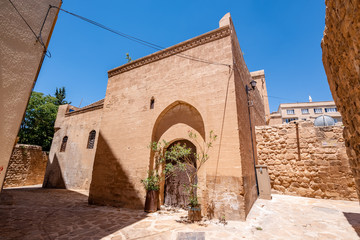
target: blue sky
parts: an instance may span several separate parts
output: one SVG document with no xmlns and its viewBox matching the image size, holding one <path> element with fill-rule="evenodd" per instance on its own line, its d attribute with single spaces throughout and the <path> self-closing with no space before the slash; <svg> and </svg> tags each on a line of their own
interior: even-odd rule
<svg viewBox="0 0 360 240">
<path fill-rule="evenodd" d="M 321 49 L 320 45 L 325 24 L 325 1 L 313 0 L 294 1 L 280 0 L 264 0 L 172 1 L 119 1 L 63 0 L 62 8 L 98 22 L 111 28 L 156 44 L 161 46 L 168 47 L 212 30 L 218 28 L 218 22 L 225 13 L 230 12 L 235 26 L 238 37 L 249 71 L 264 69 L 266 77 L 271 112 L 276 111 L 279 104 L 287 102 L 307 102 L 309 94 L 314 101 L 332 100 L 321 58 Z M 130 53 L 133 60 L 155 52 L 155 50 L 123 38 L 106 31 L 65 13 L 61 11 L 48 48 L 53 57 L 45 59 L 34 90 L 48 94 L 53 94 L 56 87 L 66 86 L 67 98 L 75 106 L 84 106 L 105 97 L 107 83 L 107 71 L 111 69 L 126 63 L 126 53 Z"/>
</svg>

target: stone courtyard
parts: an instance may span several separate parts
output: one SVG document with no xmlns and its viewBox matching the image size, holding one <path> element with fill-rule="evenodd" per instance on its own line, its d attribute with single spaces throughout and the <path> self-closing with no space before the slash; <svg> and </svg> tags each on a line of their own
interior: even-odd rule
<svg viewBox="0 0 360 240">
<path fill-rule="evenodd" d="M 38 186 L 24 188 L 12 188 L 4 189 L 1 195 L 0 210 L 0 222 L 1 228 L 0 239 L 153 239 L 268 239 L 359 239 L 360 229 L 360 212 L 359 203 L 355 201 L 329 200 L 280 195 L 273 195 L 273 200 L 266 200 L 258 199 L 249 214 L 246 222 L 234 221 L 220 221 L 219 219 L 205 220 L 199 223 L 186 223 L 186 211 L 180 210 L 163 210 L 156 213 L 147 214 L 140 210 L 133 210 L 103 206 L 88 205 L 88 192 L 62 189 L 43 189 Z"/>
</svg>

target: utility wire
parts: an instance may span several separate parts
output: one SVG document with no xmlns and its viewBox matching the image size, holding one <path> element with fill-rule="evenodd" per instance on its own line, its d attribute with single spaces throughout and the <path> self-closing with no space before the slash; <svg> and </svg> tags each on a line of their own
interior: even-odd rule
<svg viewBox="0 0 360 240">
<path fill-rule="evenodd" d="M 31 31 L 35 37 L 38 42 L 43 46 L 44 50 L 46 56 L 51 57 L 51 54 L 47 49 L 42 39 L 41 35 L 41 31 L 39 37 L 35 32 L 30 25 L 22 15 L 18 9 L 16 7 L 11 0 L 8 0 L 11 4 L 18 14 L 20 16 L 27 26 Z M 47 18 L 47 16 L 49 12 L 50 8 L 50 6 L 46 15 L 46 16 Z M 46 19 L 45 17 L 45 19 L 43 25 L 44 25 Z M 43 26 L 42 25 L 41 29 L 42 31 Z"/>
<path fill-rule="evenodd" d="M 154 49 L 160 51 L 166 49 L 163 47 L 158 45 L 132 36 L 113 29 L 97 22 L 79 15 L 68 11 L 59 7 L 50 5 L 53 8 L 59 9 L 59 10 L 69 14 L 82 20 L 101 28 L 111 32 L 125 38 L 143 45 Z M 222 63 L 215 62 L 203 59 L 189 55 L 181 53 L 176 53 L 173 55 L 191 60 L 215 65 L 221 65 L 229 67 L 231 67 L 231 65 Z"/>
<path fill-rule="evenodd" d="M 267 97 L 279 99 L 287 100 L 295 102 L 299 103 L 297 102 L 302 102 L 297 100 L 285 98 L 273 96 L 267 95 L 265 96 Z"/>
<path fill-rule="evenodd" d="M 39 40 L 39 39 L 35 32 L 31 27 L 29 24 L 19 11 L 16 7 L 11 0 L 9 0 L 9 1 L 13 7 L 25 23 L 32 32 L 37 40 Z"/>
</svg>

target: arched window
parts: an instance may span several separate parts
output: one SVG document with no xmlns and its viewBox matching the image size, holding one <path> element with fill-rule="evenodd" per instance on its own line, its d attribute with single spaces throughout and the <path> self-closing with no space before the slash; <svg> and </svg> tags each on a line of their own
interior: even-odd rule
<svg viewBox="0 0 360 240">
<path fill-rule="evenodd" d="M 61 148 L 60 147 L 60 152 L 65 152 L 66 146 L 68 139 L 68 138 L 69 137 L 65 136 L 62 141 Z"/>
<path fill-rule="evenodd" d="M 89 149 L 93 149 L 94 147 L 95 139 L 96 135 L 96 131 L 94 130 L 92 130 L 89 134 L 88 142 L 87 147 Z"/>
</svg>

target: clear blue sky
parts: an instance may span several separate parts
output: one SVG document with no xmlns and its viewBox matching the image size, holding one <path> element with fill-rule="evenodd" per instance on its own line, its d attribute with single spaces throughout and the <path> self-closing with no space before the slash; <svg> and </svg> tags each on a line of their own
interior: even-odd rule
<svg viewBox="0 0 360 240">
<path fill-rule="evenodd" d="M 187 1 L 115 1 L 63 0 L 62 8 L 96 21 L 117 30 L 137 37 L 164 47 L 168 47 L 196 36 L 218 28 L 218 22 L 225 13 L 230 12 L 233 20 L 246 63 L 250 71 L 264 69 L 266 78 L 271 111 L 276 111 L 279 104 L 286 102 L 307 102 L 309 94 L 314 101 L 332 100 L 321 58 L 321 49 L 320 45 L 325 24 L 325 1 L 317 0 L 289 1 L 285 0 L 243 0 L 201 1 L 197 0 Z M 56 87 L 66 86 L 67 98 L 75 106 L 79 106 L 82 99 L 82 107 L 105 97 L 107 83 L 107 71 L 111 69 L 126 63 L 126 52 L 135 60 L 156 51 L 106 31 L 65 13 L 61 11 L 49 46 L 52 57 L 45 60 L 34 90 L 48 94 L 53 94 Z"/>
</svg>

